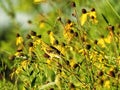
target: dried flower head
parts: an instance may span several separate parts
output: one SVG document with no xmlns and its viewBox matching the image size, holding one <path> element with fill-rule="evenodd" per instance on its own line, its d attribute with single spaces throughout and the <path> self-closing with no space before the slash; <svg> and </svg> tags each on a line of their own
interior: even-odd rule
<svg viewBox="0 0 120 90">
<path fill-rule="evenodd" d="M 115 75 L 114 71 L 110 71 L 109 74 L 109 76 L 114 77 L 115 77 Z"/>
<path fill-rule="evenodd" d="M 32 36 L 36 36 L 36 32 L 35 31 L 31 31 L 30 33 Z"/>
<path fill-rule="evenodd" d="M 95 8 L 92 8 L 91 10 L 92 12 L 95 11 Z"/>
<path fill-rule="evenodd" d="M 75 2 L 72 2 L 71 5 L 72 7 L 76 7 L 76 6 Z"/>
<path fill-rule="evenodd" d="M 82 13 L 84 14 L 87 13 L 86 9 L 82 9 Z"/>
<path fill-rule="evenodd" d="M 33 43 L 31 42 L 29 42 L 28 45 L 29 47 L 33 47 Z"/>
</svg>

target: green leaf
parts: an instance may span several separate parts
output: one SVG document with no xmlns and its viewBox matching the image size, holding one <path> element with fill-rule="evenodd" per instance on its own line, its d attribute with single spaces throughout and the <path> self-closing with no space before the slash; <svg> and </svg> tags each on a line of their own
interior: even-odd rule
<svg viewBox="0 0 120 90">
<path fill-rule="evenodd" d="M 32 81 L 31 84 L 31 86 L 32 88 L 35 84 L 35 82 L 37 78 L 36 76 Z"/>
<path fill-rule="evenodd" d="M 30 77 L 33 73 L 33 69 L 30 73 Z"/>
</svg>

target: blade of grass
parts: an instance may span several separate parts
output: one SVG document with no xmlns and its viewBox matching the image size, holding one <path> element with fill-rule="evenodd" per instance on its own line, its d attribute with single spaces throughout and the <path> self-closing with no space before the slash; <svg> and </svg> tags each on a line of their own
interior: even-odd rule
<svg viewBox="0 0 120 90">
<path fill-rule="evenodd" d="M 106 2 L 110 7 L 118 18 L 120 19 L 120 16 L 117 12 L 113 7 L 109 1 L 107 0 L 106 1 Z"/>
</svg>

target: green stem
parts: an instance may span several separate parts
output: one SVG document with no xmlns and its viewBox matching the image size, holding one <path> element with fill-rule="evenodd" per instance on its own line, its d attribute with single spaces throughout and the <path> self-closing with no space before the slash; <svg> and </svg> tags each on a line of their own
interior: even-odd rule
<svg viewBox="0 0 120 90">
<path fill-rule="evenodd" d="M 106 0 L 107 3 L 116 15 L 120 20 L 120 16 L 113 7 L 108 0 Z"/>
</svg>

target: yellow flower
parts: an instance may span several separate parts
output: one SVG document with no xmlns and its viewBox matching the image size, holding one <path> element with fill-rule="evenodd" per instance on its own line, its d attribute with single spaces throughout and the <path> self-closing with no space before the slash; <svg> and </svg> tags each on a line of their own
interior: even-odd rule
<svg viewBox="0 0 120 90">
<path fill-rule="evenodd" d="M 34 0 L 34 3 L 38 3 L 45 2 L 47 0 Z"/>
<path fill-rule="evenodd" d="M 40 28 L 44 28 L 45 27 L 45 23 L 43 22 L 41 22 L 39 26 Z"/>
<path fill-rule="evenodd" d="M 91 8 L 93 9 L 89 12 L 86 11 L 86 9 L 82 9 L 82 14 L 80 18 L 81 24 L 81 26 L 83 26 L 87 20 L 89 16 L 90 20 L 90 22 L 91 20 L 93 24 L 99 23 L 98 22 L 98 20 L 96 18 L 96 12 L 94 8 Z"/>
<path fill-rule="evenodd" d="M 82 14 L 81 18 L 80 16 L 81 26 L 83 26 L 87 20 L 88 13 L 84 13 L 86 14 Z"/>
<path fill-rule="evenodd" d="M 32 55 L 35 49 L 34 43 L 33 42 L 29 42 L 28 47 L 29 45 L 29 49 L 27 50 L 29 50 L 29 54 Z"/>
<path fill-rule="evenodd" d="M 96 12 L 94 8 L 92 8 L 92 9 L 88 14 L 88 15 L 90 18 L 90 19 L 94 25 L 95 24 L 98 23 L 98 20 L 96 19 L 97 15 L 96 17 Z"/>
<path fill-rule="evenodd" d="M 29 47 L 29 53 L 31 56 L 33 51 L 34 53 L 34 47 Z"/>
<path fill-rule="evenodd" d="M 80 18 L 81 26 L 83 26 L 87 20 L 88 13 L 87 13 L 86 9 L 82 9 L 82 14 Z"/>
<path fill-rule="evenodd" d="M 113 38 L 113 33 L 110 31 L 107 37 L 104 39 L 106 43 L 111 43 L 111 42 Z"/>
<path fill-rule="evenodd" d="M 67 41 L 67 43 L 69 43 L 73 37 L 74 35 L 74 26 L 73 28 L 74 24 L 75 23 L 73 23 L 69 20 L 68 19 L 66 26 L 65 24 L 65 28 L 63 34 L 65 38 Z"/>
<path fill-rule="evenodd" d="M 110 81 L 108 80 L 106 80 L 104 84 L 104 87 L 109 89 L 110 87 Z"/>
<path fill-rule="evenodd" d="M 94 11 L 92 11 L 88 13 L 89 17 L 92 18 L 92 17 L 96 18 L 96 12 Z"/>
<path fill-rule="evenodd" d="M 46 62 L 48 63 L 46 64 L 51 64 L 51 60 L 49 59 L 48 58 Z"/>
<path fill-rule="evenodd" d="M 70 63 L 71 68 L 74 68 L 75 63 L 76 65 L 76 60 L 72 59 L 71 58 Z"/>
<path fill-rule="evenodd" d="M 23 44 L 23 40 L 24 41 L 22 37 L 18 34 L 16 36 L 16 44 L 17 46 Z"/>
<path fill-rule="evenodd" d="M 34 47 L 36 47 L 36 46 L 41 44 L 42 42 L 41 38 L 39 38 L 37 37 L 33 42 Z"/>
<path fill-rule="evenodd" d="M 50 42 L 53 46 L 54 45 L 56 40 L 52 31 L 48 31 L 48 33 L 50 38 Z"/>
<path fill-rule="evenodd" d="M 107 43 L 111 43 L 112 38 L 109 34 L 105 39 L 104 37 L 105 42 Z"/>
<path fill-rule="evenodd" d="M 106 47 L 105 42 L 103 38 L 99 39 L 97 44 L 103 48 L 105 48 Z"/>
<path fill-rule="evenodd" d="M 25 60 L 21 62 L 21 67 L 25 69 L 26 69 L 28 65 L 30 62 L 29 60 Z"/>
<path fill-rule="evenodd" d="M 17 75 L 22 71 L 21 67 L 18 67 L 15 72 Z"/>
</svg>

